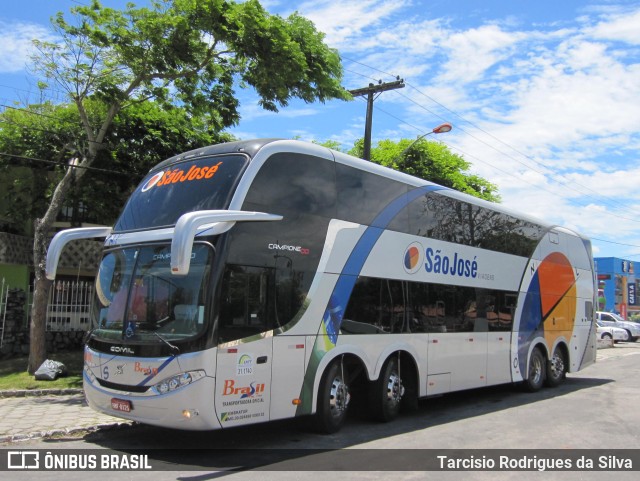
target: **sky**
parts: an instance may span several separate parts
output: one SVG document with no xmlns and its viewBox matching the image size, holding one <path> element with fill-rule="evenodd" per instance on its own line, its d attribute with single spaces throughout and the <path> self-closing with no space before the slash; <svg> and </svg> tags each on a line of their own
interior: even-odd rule
<svg viewBox="0 0 640 481">
<path fill-rule="evenodd" d="M 455 0 L 325 0 L 293 1 L 265 0 L 260 3 L 271 13 L 286 16 L 296 11 L 311 20 L 326 35 L 325 42 L 340 53 L 344 70 L 343 85 L 349 90 L 404 78 L 405 88 L 379 93 L 374 102 L 372 141 L 414 139 L 446 121 L 453 125 L 453 131 L 428 138 L 442 142 L 470 163 L 470 171 L 497 185 L 503 205 L 583 233 L 592 239 L 595 257 L 619 257 L 640 262 L 640 0 Z M 260 109 L 254 91 L 238 88 L 241 122 L 229 131 L 239 138 L 277 137 L 316 141 L 334 140 L 346 149 L 364 135 L 366 104 L 364 98 L 308 104 L 298 100 L 274 114 Z M 0 105 L 33 99 L 37 80 L 28 69 L 32 38 L 55 40 L 49 20 L 55 13 L 90 0 L 4 0 L 0 12 Z M 105 0 L 102 4 L 121 9 L 125 0 Z M 148 0 L 132 0 L 141 6 Z"/>
</svg>

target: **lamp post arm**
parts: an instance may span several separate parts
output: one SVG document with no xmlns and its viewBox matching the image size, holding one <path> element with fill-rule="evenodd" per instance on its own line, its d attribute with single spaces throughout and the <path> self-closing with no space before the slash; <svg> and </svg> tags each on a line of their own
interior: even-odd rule
<svg viewBox="0 0 640 481">
<path fill-rule="evenodd" d="M 393 163 L 394 163 L 404 156 L 415 143 L 429 135 L 434 134 L 446 133 L 452 130 L 452 125 L 448 123 L 444 123 L 434 128 L 432 131 L 426 133 L 419 136 L 400 153 L 397 157 L 393 159 Z"/>
</svg>

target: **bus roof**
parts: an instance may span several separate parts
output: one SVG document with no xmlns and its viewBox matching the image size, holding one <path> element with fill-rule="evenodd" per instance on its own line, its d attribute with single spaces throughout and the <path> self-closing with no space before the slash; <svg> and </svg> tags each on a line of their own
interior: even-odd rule
<svg viewBox="0 0 640 481">
<path fill-rule="evenodd" d="M 356 157 L 315 144 L 302 141 L 277 138 L 263 138 L 222 143 L 208 146 L 181 153 L 165 160 L 153 167 L 150 172 L 162 169 L 171 164 L 203 156 L 236 153 L 244 153 L 252 160 L 266 145 L 275 143 L 282 147 L 282 151 L 286 151 L 287 145 L 291 146 L 296 145 L 298 151 L 303 144 L 310 153 L 322 151 L 329 153 L 337 163 L 348 165 L 358 169 L 374 173 L 409 185 L 420 186 L 434 183 L 427 180 L 412 176 Z M 504 205 L 484 200 L 453 189 L 439 190 L 440 194 L 516 217 L 528 221 L 536 223 L 548 229 L 558 228 L 558 226 L 531 215 L 505 207 Z M 581 234 L 563 227 L 564 232 L 584 238 Z"/>
<path fill-rule="evenodd" d="M 245 153 L 252 159 L 258 151 L 267 144 L 276 141 L 283 140 L 276 138 L 265 138 L 263 139 L 255 139 L 243 141 L 238 141 L 216 144 L 196 149 L 178 154 L 163 161 L 153 167 L 150 172 L 164 168 L 168 165 L 201 156 L 234 153 Z"/>
</svg>

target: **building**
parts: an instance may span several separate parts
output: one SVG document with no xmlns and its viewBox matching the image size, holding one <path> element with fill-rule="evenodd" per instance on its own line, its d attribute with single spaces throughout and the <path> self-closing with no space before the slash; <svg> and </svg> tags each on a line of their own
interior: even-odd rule
<svg viewBox="0 0 640 481">
<path fill-rule="evenodd" d="M 599 258 L 594 258 L 597 276 L 598 292 L 598 310 L 618 313 L 626 319 L 635 314 L 640 314 L 640 302 L 637 297 L 640 279 L 636 278 L 634 262 L 624 259 L 612 257 L 605 257 Z"/>
<path fill-rule="evenodd" d="M 6 169 L 7 174 L 0 177 L 0 253 L 0 332 L 6 333 L 4 320 L 9 297 L 18 291 L 22 292 L 19 297 L 24 300 L 24 314 L 18 328 L 27 329 L 34 277 L 33 254 L 33 219 L 27 214 L 35 210 L 32 192 L 40 192 L 37 188 L 36 181 L 38 176 L 46 178 L 50 173 L 35 170 L 27 167 L 8 165 Z M 78 241 L 62 253 L 59 264 L 61 268 L 50 293 L 49 308 L 47 315 L 47 329 L 66 329 L 85 330 L 88 320 L 88 299 L 100 259 L 103 241 Z M 62 208 L 50 233 L 50 238 L 59 230 L 74 226 L 87 227 L 96 225 L 86 221 L 87 213 L 80 202 L 71 203 Z M 22 190 L 12 191 L 12 184 L 23 186 Z M 46 202 L 40 198 L 40 210 L 46 207 Z"/>
</svg>

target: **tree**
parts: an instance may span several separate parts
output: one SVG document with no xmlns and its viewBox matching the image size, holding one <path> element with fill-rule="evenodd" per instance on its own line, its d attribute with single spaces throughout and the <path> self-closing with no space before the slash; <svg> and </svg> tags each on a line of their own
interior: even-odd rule
<svg viewBox="0 0 640 481">
<path fill-rule="evenodd" d="M 150 99 L 165 107 L 180 105 L 193 115 L 207 115 L 211 125 L 218 130 L 239 122 L 238 103 L 233 89 L 236 85 L 253 87 L 259 96 L 261 107 L 273 111 L 287 105 L 291 98 L 299 98 L 307 102 L 334 98 L 349 99 L 349 95 L 341 86 L 342 68 L 338 54 L 323 43 L 324 35 L 316 30 L 312 23 L 295 13 L 285 19 L 266 12 L 256 0 L 239 3 L 222 0 L 153 0 L 150 8 L 138 8 L 130 3 L 123 12 L 104 7 L 96 0 L 89 5 L 71 9 L 77 21 L 73 24 L 67 22 L 61 12 L 55 17 L 53 24 L 62 41 L 58 44 L 35 41 L 38 52 L 33 58 L 34 70 L 59 89 L 64 90 L 77 108 L 83 135 L 61 149 L 68 157 L 77 156 L 57 185 L 45 214 L 35 222 L 34 249 L 35 284 L 30 333 L 29 372 L 33 373 L 46 357 L 44 336 L 45 328 L 46 294 L 50 284 L 44 276 L 47 235 L 73 180 L 79 182 L 102 150 L 108 147 L 108 134 L 118 113 L 134 104 Z M 86 104 L 92 100 L 103 102 L 104 113 L 91 117 Z"/>
<path fill-rule="evenodd" d="M 479 176 L 468 173 L 470 165 L 463 157 L 453 153 L 442 143 L 421 139 L 415 142 L 406 138 L 396 142 L 389 140 L 383 140 L 371 149 L 371 161 L 378 164 L 475 196 L 490 201 L 499 202 L 500 198 L 497 192 L 497 186 Z M 362 157 L 363 147 L 363 141 L 359 139 L 349 153 L 358 157 Z"/>
<path fill-rule="evenodd" d="M 65 197 L 64 207 L 70 207 L 73 214 L 69 220 L 74 226 L 84 222 L 110 224 L 114 222 L 122 206 L 131 192 L 152 166 L 176 153 L 215 143 L 234 140 L 233 136 L 215 131 L 204 116 L 189 115 L 183 107 L 161 108 L 155 102 L 147 101 L 125 108 L 116 116 L 105 141 L 111 148 L 100 150 L 91 168 L 84 175 L 82 184 L 74 183 Z M 7 222 L 0 230 L 31 236 L 31 228 L 23 224 L 26 219 L 33 219 L 46 210 L 55 187 L 64 174 L 65 168 L 58 153 L 60 146 L 81 136 L 78 111 L 74 104 L 55 104 L 45 102 L 31 105 L 24 109 L 12 108 L 0 114 L 0 171 L 11 170 L 11 175 L 4 175 L 12 182 L 3 186 L 0 216 Z M 87 109 L 93 117 L 105 109 L 101 101 L 86 102 Z M 83 218 L 76 217 L 80 204 L 87 212 Z"/>
</svg>

